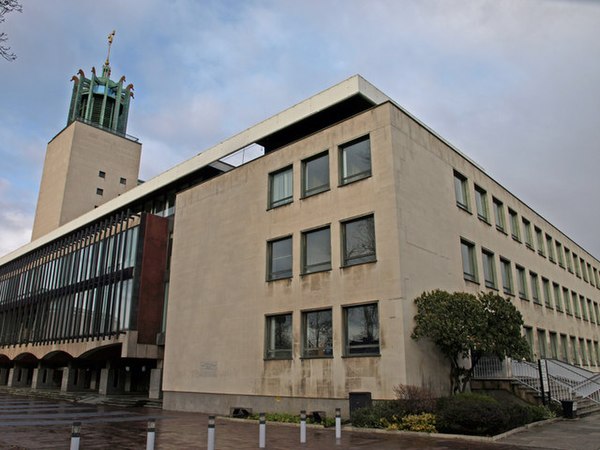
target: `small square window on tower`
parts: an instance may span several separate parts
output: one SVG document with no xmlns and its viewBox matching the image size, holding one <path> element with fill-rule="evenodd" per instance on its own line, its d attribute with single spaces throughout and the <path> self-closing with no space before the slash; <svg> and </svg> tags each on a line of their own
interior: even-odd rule
<svg viewBox="0 0 600 450">
<path fill-rule="evenodd" d="M 106 176 L 106 173 L 104 171 L 100 170 L 98 173 L 99 178 L 103 178 L 103 180 Z"/>
<path fill-rule="evenodd" d="M 96 190 L 96 194 L 100 196 L 104 195 L 103 194 L 103 189 L 101 188 L 97 188 Z"/>
<path fill-rule="evenodd" d="M 120 180 L 120 184 L 125 185 L 126 185 L 127 181 L 126 178 L 121 177 Z"/>
</svg>

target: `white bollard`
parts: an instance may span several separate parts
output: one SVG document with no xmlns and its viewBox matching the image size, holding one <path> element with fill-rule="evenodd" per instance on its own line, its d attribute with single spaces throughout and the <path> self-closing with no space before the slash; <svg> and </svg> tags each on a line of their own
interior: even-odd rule
<svg viewBox="0 0 600 450">
<path fill-rule="evenodd" d="M 266 448 L 266 420 L 265 413 L 260 413 L 259 416 L 259 448 Z"/>
<path fill-rule="evenodd" d="M 335 436 L 336 440 L 342 439 L 341 438 L 341 412 L 340 408 L 336 408 L 335 413 Z"/>
<path fill-rule="evenodd" d="M 301 413 L 300 432 L 300 443 L 302 444 L 306 443 L 306 411 L 302 409 Z"/>
<path fill-rule="evenodd" d="M 208 421 L 208 431 L 207 446 L 207 450 L 215 450 L 215 416 L 209 416 Z"/>
<path fill-rule="evenodd" d="M 79 450 L 80 440 L 80 438 L 81 422 L 73 422 L 72 427 L 70 450 Z"/>
<path fill-rule="evenodd" d="M 148 420 L 147 429 L 147 441 L 146 450 L 154 450 L 155 446 L 155 442 L 156 424 L 155 419 L 150 419 Z"/>
</svg>

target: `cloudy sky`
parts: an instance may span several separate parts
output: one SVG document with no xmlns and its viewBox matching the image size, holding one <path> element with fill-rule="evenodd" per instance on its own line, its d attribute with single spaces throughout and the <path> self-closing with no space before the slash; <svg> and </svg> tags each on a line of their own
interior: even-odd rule
<svg viewBox="0 0 600 450">
<path fill-rule="evenodd" d="M 111 54 L 113 79 L 125 75 L 136 87 L 128 130 L 143 142 L 141 178 L 147 179 L 313 94 L 359 72 L 364 77 L 485 168 L 488 173 L 595 256 L 600 258 L 600 210 L 597 199 L 600 183 L 600 2 L 565 0 L 274 0 L 270 1 L 106 0 L 99 2 L 72 0 L 22 0 L 23 14 L 11 13 L 1 27 L 18 59 L 11 63 L 0 60 L 0 256 L 29 241 L 46 144 L 65 125 L 72 86 L 69 80 L 81 67 L 87 74 L 93 65 L 99 70 L 106 55 L 106 37 L 113 28 L 117 31 Z"/>
</svg>

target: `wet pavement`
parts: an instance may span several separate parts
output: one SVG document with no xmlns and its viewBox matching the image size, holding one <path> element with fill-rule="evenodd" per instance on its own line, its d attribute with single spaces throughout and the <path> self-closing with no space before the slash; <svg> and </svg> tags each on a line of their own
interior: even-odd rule
<svg viewBox="0 0 600 450">
<path fill-rule="evenodd" d="M 151 418 L 156 418 L 156 449 L 205 449 L 207 444 L 207 430 L 208 416 L 204 414 L 166 411 L 142 408 L 118 408 L 0 395 L 0 449 L 65 449 L 69 448 L 72 421 L 81 421 L 81 449 L 145 449 L 147 420 Z M 505 450 L 543 448 L 596 449 L 600 447 L 577 447 L 578 441 L 570 441 L 569 433 L 577 432 L 573 425 L 585 426 L 592 433 L 589 442 L 593 442 L 595 432 L 600 432 L 600 417 L 588 421 L 566 421 L 535 428 L 511 436 L 499 442 L 482 442 L 399 433 L 376 433 L 342 430 L 342 440 L 336 442 L 334 429 L 312 426 L 307 426 L 307 443 L 300 445 L 299 440 L 299 427 L 295 425 L 267 423 L 267 449 L 370 449 L 374 450 L 409 449 L 440 449 Z M 216 418 L 216 449 L 258 449 L 258 422 Z M 569 447 L 551 446 L 562 441 L 573 444 Z M 542 441 L 540 436 L 553 435 L 548 441 Z"/>
</svg>

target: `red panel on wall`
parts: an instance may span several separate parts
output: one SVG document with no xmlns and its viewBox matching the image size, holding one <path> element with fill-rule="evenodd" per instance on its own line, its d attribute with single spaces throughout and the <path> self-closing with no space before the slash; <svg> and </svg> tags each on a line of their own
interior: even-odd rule
<svg viewBox="0 0 600 450">
<path fill-rule="evenodd" d="M 164 285 L 167 262 L 168 240 L 169 236 L 168 219 L 148 214 L 144 218 L 144 238 L 140 274 L 139 297 L 137 323 L 138 335 L 138 344 L 156 344 L 156 336 L 161 330 L 164 296 Z"/>
</svg>

